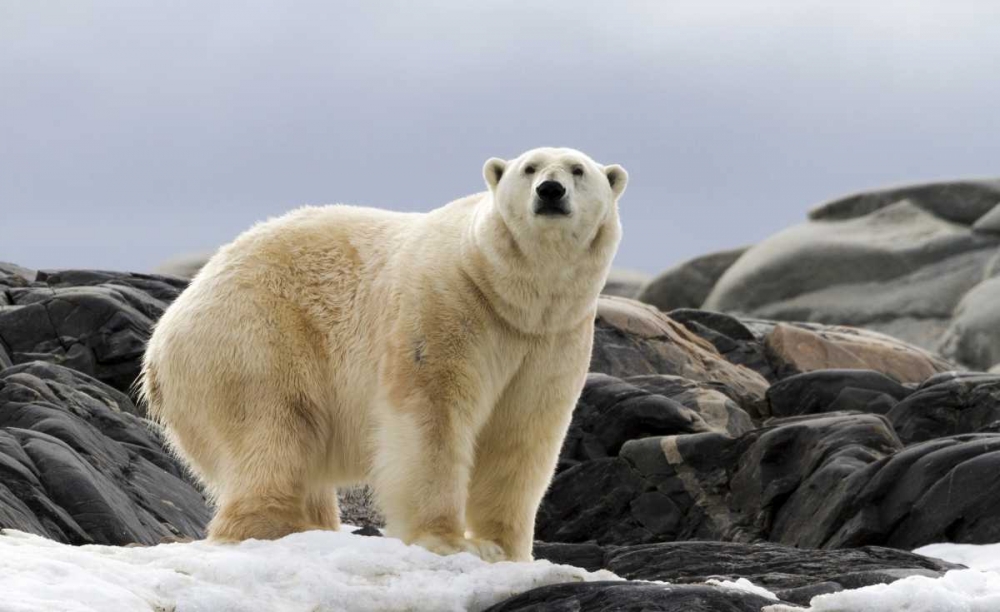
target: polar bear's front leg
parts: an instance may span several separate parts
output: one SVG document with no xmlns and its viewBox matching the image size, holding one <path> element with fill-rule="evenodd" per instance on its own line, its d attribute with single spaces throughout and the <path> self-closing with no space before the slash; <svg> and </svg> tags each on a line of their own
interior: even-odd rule
<svg viewBox="0 0 1000 612">
<path fill-rule="evenodd" d="M 489 561 L 504 559 L 502 549 L 492 542 L 465 537 L 465 507 L 476 434 L 485 419 L 490 407 L 478 385 L 469 383 L 476 373 L 467 369 L 467 364 L 454 363 L 446 374 L 435 376 L 428 370 L 433 364 L 422 363 L 421 367 L 402 370 L 406 376 L 384 376 L 383 387 L 385 397 L 375 435 L 372 482 L 376 498 L 385 516 L 387 534 L 440 554 L 469 552 Z M 389 373 L 401 370 L 389 368 Z"/>
<path fill-rule="evenodd" d="M 536 511 L 554 473 L 560 450 L 589 366 L 592 328 L 589 321 L 586 329 L 574 334 L 564 334 L 528 357 L 507 389 L 479 435 L 466 515 L 473 536 L 497 542 L 512 561 L 531 561 Z"/>
</svg>

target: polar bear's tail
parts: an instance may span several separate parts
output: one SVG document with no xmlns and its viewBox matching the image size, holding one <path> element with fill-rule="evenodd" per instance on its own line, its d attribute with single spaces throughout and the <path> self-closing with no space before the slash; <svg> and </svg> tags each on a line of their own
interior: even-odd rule
<svg viewBox="0 0 1000 612">
<path fill-rule="evenodd" d="M 132 391 L 136 395 L 141 406 L 145 407 L 148 418 L 157 422 L 161 422 L 162 410 L 162 392 L 159 384 L 156 366 L 150 361 L 148 351 L 143 360 L 142 369 L 132 387 Z"/>
</svg>

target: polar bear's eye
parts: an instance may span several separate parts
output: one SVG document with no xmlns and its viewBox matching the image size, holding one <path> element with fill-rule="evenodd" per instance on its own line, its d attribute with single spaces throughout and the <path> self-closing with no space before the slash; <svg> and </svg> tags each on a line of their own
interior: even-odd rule
<svg viewBox="0 0 1000 612">
<path fill-rule="evenodd" d="M 583 176 L 584 172 L 583 168 L 579 166 L 577 166 L 572 169 L 572 173 L 573 175 L 578 177 Z"/>
<path fill-rule="evenodd" d="M 534 174 L 536 170 L 534 165 L 528 165 L 527 167 L 526 165 L 524 172 L 529 175 Z"/>
</svg>

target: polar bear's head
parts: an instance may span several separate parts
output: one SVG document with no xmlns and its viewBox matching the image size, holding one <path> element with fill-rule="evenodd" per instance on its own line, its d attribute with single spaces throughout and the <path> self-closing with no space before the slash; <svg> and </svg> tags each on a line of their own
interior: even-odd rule
<svg viewBox="0 0 1000 612">
<path fill-rule="evenodd" d="M 618 231 L 617 200 L 624 191 L 628 178 L 624 169 L 617 165 L 602 166 L 580 151 L 564 148 L 539 148 L 527 152 L 512 160 L 489 159 L 484 166 L 484 177 L 492 195 L 495 208 L 512 232 L 535 243 L 574 243 L 585 245 L 594 240 L 601 228 L 609 224 L 614 226 L 616 248 Z"/>
</svg>

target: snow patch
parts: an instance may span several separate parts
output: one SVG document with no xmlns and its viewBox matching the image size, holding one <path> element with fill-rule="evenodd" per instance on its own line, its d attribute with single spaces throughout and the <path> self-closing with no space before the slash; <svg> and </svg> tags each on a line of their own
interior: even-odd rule
<svg viewBox="0 0 1000 612">
<path fill-rule="evenodd" d="M 706 580 L 706 584 L 713 585 L 722 588 L 741 591 L 758 595 L 774 600 L 779 600 L 775 594 L 763 587 L 757 585 L 745 578 L 740 578 L 735 581 L 712 579 Z"/>
<path fill-rule="evenodd" d="M 1000 544 L 980 545 L 950 544 L 934 544 L 915 549 L 916 553 L 966 565 L 969 569 L 947 571 L 942 577 L 911 576 L 889 584 L 881 584 L 814 597 L 807 609 L 779 604 L 764 608 L 763 612 L 894 612 L 904 610 L 908 612 L 995 612 L 1000 610 Z"/>
<path fill-rule="evenodd" d="M 1000 572 L 1000 544 L 977 545 L 973 544 L 957 544 L 943 543 L 929 545 L 913 550 L 914 553 L 964 565 L 971 569 L 986 571 Z"/>
<path fill-rule="evenodd" d="M 995 612 L 1000 609 L 1000 574 L 970 570 L 951 570 L 939 579 L 922 576 L 911 576 L 889 584 L 881 584 L 814 597 L 807 612 L 893 612 L 897 611 L 916 612 Z M 805 612 L 804 608 L 782 605 L 766 606 L 762 612 Z"/>
<path fill-rule="evenodd" d="M 542 560 L 529 563 L 487 563 L 469 554 L 440 556 L 391 538 L 355 536 L 349 533 L 318 531 L 294 534 L 277 541 L 249 541 L 228 546 L 201 541 L 144 547 L 84 546 L 76 547 L 8 529 L 0 537 L 0 607 L 5 612 L 29 612 L 59 610 L 70 612 L 120 611 L 227 612 L 267 611 L 286 612 L 312 611 L 481 610 L 510 597 L 539 586 L 575 581 L 622 580 L 609 571 L 591 572 Z"/>
</svg>

